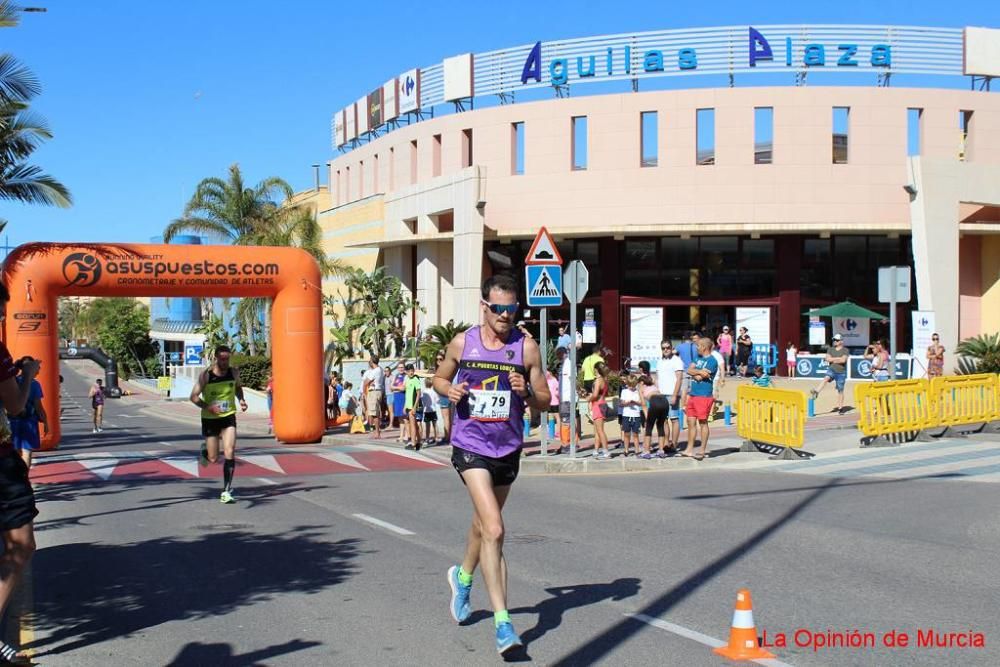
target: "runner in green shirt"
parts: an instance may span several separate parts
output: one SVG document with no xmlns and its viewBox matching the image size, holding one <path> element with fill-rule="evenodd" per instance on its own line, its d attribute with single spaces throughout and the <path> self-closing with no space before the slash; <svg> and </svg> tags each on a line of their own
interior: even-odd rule
<svg viewBox="0 0 1000 667">
<path fill-rule="evenodd" d="M 421 380 L 415 374 L 415 366 L 411 363 L 405 365 L 406 379 L 404 384 L 405 396 L 405 401 L 404 406 L 407 419 L 412 437 L 412 443 L 406 445 L 405 449 L 418 450 L 421 448 L 420 433 L 416 418 L 416 409 L 419 404 L 419 400 L 422 384 Z"/>
<path fill-rule="evenodd" d="M 235 502 L 232 492 L 232 481 L 235 469 L 236 425 L 236 401 L 239 400 L 240 409 L 245 412 L 248 407 L 244 397 L 238 369 L 230 366 L 231 349 L 224 345 L 216 348 L 214 365 L 202 373 L 191 392 L 190 400 L 201 408 L 202 434 L 205 439 L 202 445 L 199 461 L 203 467 L 218 460 L 220 439 L 224 455 L 223 471 L 224 487 L 219 500 L 227 504 Z"/>
</svg>

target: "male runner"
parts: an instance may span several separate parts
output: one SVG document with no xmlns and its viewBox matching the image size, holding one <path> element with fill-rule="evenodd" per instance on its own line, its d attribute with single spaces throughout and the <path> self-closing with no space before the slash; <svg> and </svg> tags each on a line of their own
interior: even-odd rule
<svg viewBox="0 0 1000 667">
<path fill-rule="evenodd" d="M 23 571 L 35 551 L 33 519 L 38 514 L 26 464 L 13 448 L 9 428 L 0 435 L 0 536 L 3 542 L 3 553 L 0 557 L 0 616 L 2 616 Z M 18 384 L 13 360 L 5 344 L 0 341 L 0 409 L 15 414 L 23 411 L 29 399 L 32 383 L 39 370 L 39 364 L 35 359 L 23 361 L 21 366 L 22 382 Z M 0 664 L 31 664 L 29 658 L 0 639 Z M 9 296 L 7 288 L 0 282 L 0 321 L 4 317 Z"/>
<path fill-rule="evenodd" d="M 190 400 L 201 408 L 202 434 L 205 438 L 201 451 L 199 462 L 203 466 L 217 462 L 219 453 L 219 443 L 221 438 L 224 455 L 223 471 L 224 487 L 219 501 L 226 504 L 235 502 L 232 492 L 232 482 L 235 469 L 236 423 L 236 398 L 243 412 L 248 408 L 240 381 L 238 369 L 230 366 L 231 349 L 227 346 L 221 345 L 215 349 L 215 363 L 202 373 L 192 390 Z"/>
<path fill-rule="evenodd" d="M 448 569 L 448 581 L 452 591 L 451 614 L 459 624 L 471 614 L 469 598 L 474 570 L 481 563 L 486 586 L 494 612 L 497 651 L 502 655 L 522 644 L 511 623 L 507 607 L 507 570 L 502 550 L 504 535 L 502 509 L 518 473 L 523 437 L 523 419 L 526 404 L 540 411 L 548 409 L 550 396 L 537 343 L 513 328 L 517 309 L 517 284 L 509 275 L 496 275 L 486 280 L 482 288 L 482 324 L 456 336 L 447 347 L 445 360 L 437 367 L 433 388 L 442 396 L 447 395 L 455 407 L 451 442 L 453 446 L 452 462 L 467 488 L 473 504 L 473 517 L 462 564 Z"/>
</svg>

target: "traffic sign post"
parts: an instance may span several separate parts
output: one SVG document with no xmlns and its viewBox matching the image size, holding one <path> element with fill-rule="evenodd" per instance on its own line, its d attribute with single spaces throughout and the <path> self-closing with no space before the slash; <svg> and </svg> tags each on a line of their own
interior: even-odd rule
<svg viewBox="0 0 1000 667">
<path fill-rule="evenodd" d="M 909 302 L 911 298 L 910 266 L 890 266 L 888 267 L 880 267 L 878 271 L 878 282 L 879 302 L 890 304 L 890 366 L 892 377 L 895 378 L 896 362 L 897 302 Z"/>
<path fill-rule="evenodd" d="M 543 366 L 543 375 L 547 362 L 547 307 L 556 307 L 562 305 L 563 293 L 562 257 L 552 237 L 544 226 L 537 234 L 525 260 L 525 278 L 526 306 L 540 309 L 540 354 Z M 548 456 L 548 409 L 541 412 L 540 433 L 541 456 Z"/>
<path fill-rule="evenodd" d="M 589 288 L 589 272 L 582 261 L 575 260 L 569 263 L 564 276 L 565 294 L 570 303 L 570 326 L 573 339 L 570 352 L 571 368 L 570 385 L 571 389 L 570 406 L 570 458 L 575 458 L 578 444 L 576 427 L 578 399 L 577 384 L 577 347 L 575 343 L 577 328 L 577 305 L 584 299 Z"/>
</svg>

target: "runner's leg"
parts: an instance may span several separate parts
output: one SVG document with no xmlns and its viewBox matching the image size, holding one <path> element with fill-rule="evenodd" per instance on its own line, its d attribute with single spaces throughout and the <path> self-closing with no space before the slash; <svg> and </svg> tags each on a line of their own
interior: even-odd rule
<svg viewBox="0 0 1000 667">
<path fill-rule="evenodd" d="M 15 588 L 25 567 L 31 558 L 35 550 L 35 542 L 32 521 L 23 526 L 3 532 L 4 553 L 0 557 L 0 618 L 5 611 Z"/>
<path fill-rule="evenodd" d="M 235 470 L 236 426 L 230 426 L 222 430 L 221 436 L 224 459 L 224 491 L 231 491 L 232 487 L 232 482 Z"/>
<path fill-rule="evenodd" d="M 502 508 L 510 492 L 510 486 L 493 487 L 489 471 L 481 469 L 468 469 L 462 475 L 473 503 L 474 515 L 468 537 L 466 552 L 461 568 L 468 574 L 472 574 L 478 565 L 482 565 L 482 574 L 494 612 L 506 610 L 507 570 L 502 551 L 504 535 L 504 526 L 502 516 Z"/>
<path fill-rule="evenodd" d="M 205 441 L 206 457 L 209 463 L 214 463 L 218 460 L 220 444 L 220 436 L 206 436 Z"/>
</svg>

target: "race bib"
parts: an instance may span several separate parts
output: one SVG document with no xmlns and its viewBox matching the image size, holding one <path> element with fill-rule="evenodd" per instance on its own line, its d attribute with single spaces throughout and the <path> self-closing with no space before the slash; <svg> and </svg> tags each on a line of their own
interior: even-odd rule
<svg viewBox="0 0 1000 667">
<path fill-rule="evenodd" d="M 509 419 L 510 414 L 511 392 L 507 390 L 497 390 L 469 389 L 470 417 L 479 421 L 501 421 Z"/>
<path fill-rule="evenodd" d="M 228 411 L 231 409 L 229 401 L 213 401 L 212 406 L 216 408 L 220 414 Z"/>
</svg>

